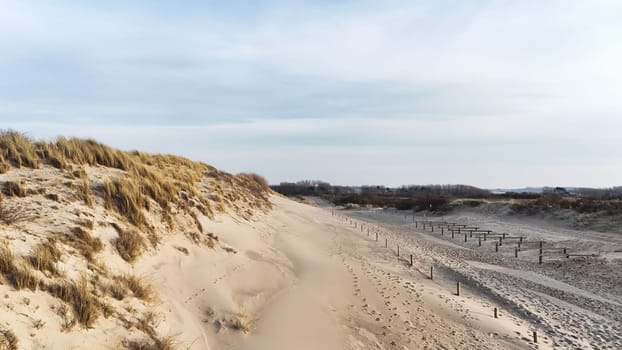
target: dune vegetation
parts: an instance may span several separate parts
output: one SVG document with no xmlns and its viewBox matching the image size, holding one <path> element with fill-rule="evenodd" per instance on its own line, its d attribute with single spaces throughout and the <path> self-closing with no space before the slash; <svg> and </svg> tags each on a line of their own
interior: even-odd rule
<svg viewBox="0 0 622 350">
<path fill-rule="evenodd" d="M 0 131 L 0 140 L 0 287 L 5 294 L 26 291 L 42 293 L 60 302 L 50 306 L 59 322 L 59 333 L 71 333 L 75 329 L 94 329 L 110 318 L 124 325 L 128 331 L 137 330 L 143 334 L 142 338 L 135 335 L 121 342 L 121 347 L 129 349 L 176 349 L 175 337 L 159 335 L 153 325 L 155 318 L 149 309 L 158 298 L 157 292 L 146 279 L 132 272 L 132 267 L 148 252 L 156 253 L 166 236 L 178 235 L 193 245 L 230 254 L 236 251 L 227 245 L 221 247 L 217 236 L 205 228 L 205 223 L 221 213 L 228 213 L 244 220 L 271 208 L 269 197 L 271 192 L 265 179 L 255 174 L 232 175 L 205 164 L 177 156 L 118 150 L 92 140 L 60 137 L 51 141 L 36 141 L 16 131 Z M 0 349 L 15 349 L 19 341 L 19 331 L 1 328 L 0 333 Z M 188 248 L 175 246 L 175 252 L 188 256 Z M 37 320 L 35 330 L 45 327 L 45 322 Z M 114 269 L 107 264 L 114 261 Z"/>
</svg>

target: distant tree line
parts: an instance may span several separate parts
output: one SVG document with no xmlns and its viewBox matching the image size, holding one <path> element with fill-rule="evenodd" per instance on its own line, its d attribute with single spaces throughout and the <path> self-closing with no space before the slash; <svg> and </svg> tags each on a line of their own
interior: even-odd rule
<svg viewBox="0 0 622 350">
<path fill-rule="evenodd" d="M 344 206 L 354 204 L 363 206 L 392 207 L 402 210 L 413 210 L 417 211 L 426 210 L 439 211 L 446 210 L 449 203 L 455 199 L 473 199 L 464 203 L 471 205 L 480 205 L 482 199 L 517 199 L 521 201 L 514 204 L 516 211 L 528 211 L 553 208 L 572 209 L 582 212 L 593 212 L 602 210 L 612 213 L 622 211 L 622 186 L 603 189 L 581 188 L 545 187 L 541 193 L 520 193 L 516 192 L 494 193 L 487 190 L 467 185 L 412 185 L 393 188 L 380 185 L 372 186 L 334 186 L 327 182 L 318 180 L 305 180 L 296 182 L 283 182 L 278 185 L 271 185 L 272 190 L 287 196 L 318 196 L 335 204 Z"/>
<path fill-rule="evenodd" d="M 368 205 L 387 207 L 393 207 L 403 210 L 423 210 L 428 209 L 437 210 L 448 204 L 454 198 L 487 198 L 493 194 L 488 191 L 473 186 L 463 185 L 420 185 L 404 186 L 397 188 L 386 187 L 381 185 L 356 187 L 346 186 L 333 186 L 326 182 L 317 180 L 305 180 L 296 182 L 283 182 L 278 185 L 271 186 L 272 190 L 287 196 L 317 196 L 330 201 L 336 205 L 358 204 L 363 206 Z"/>
</svg>

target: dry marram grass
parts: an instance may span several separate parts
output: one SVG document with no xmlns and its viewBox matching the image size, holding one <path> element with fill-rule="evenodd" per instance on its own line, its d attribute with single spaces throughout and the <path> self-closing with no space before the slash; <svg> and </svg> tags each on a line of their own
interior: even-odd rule
<svg viewBox="0 0 622 350">
<path fill-rule="evenodd" d="M 54 275 L 58 274 L 55 264 L 60 259 L 61 253 L 57 246 L 55 240 L 51 240 L 39 244 L 33 248 L 32 253 L 30 257 L 30 262 L 34 268 L 40 271 L 48 271 Z"/>
<path fill-rule="evenodd" d="M 54 296 L 68 303 L 72 306 L 74 316 L 74 320 L 81 324 L 86 328 L 91 328 L 98 317 L 100 312 L 99 302 L 96 299 L 91 292 L 87 278 L 83 276 L 77 282 L 71 281 L 66 281 L 48 286 L 48 292 Z"/>
<path fill-rule="evenodd" d="M 142 279 L 133 275 L 128 274 L 117 277 L 117 281 L 121 282 L 130 290 L 136 298 L 141 299 L 146 301 L 150 301 L 154 300 L 155 296 L 155 292 L 152 286 Z"/>
<path fill-rule="evenodd" d="M 29 210 L 20 205 L 16 204 L 10 204 L 0 199 L 0 222 L 9 225 L 17 223 L 28 220 L 36 216 Z"/>
<path fill-rule="evenodd" d="M 3 193 L 8 196 L 11 197 L 15 196 L 20 197 L 25 197 L 27 192 L 26 191 L 23 186 L 22 183 L 14 181 L 6 181 L 3 186 Z"/>
<path fill-rule="evenodd" d="M 13 331 L 12 331 L 8 329 L 0 328 L 0 350 L 17 350 L 18 348 L 18 339 Z"/>
<path fill-rule="evenodd" d="M 128 350 L 174 350 L 178 348 L 175 339 L 171 335 L 166 337 L 158 337 L 139 341 L 131 340 L 127 340 L 123 342 L 123 346 Z"/>
<path fill-rule="evenodd" d="M 139 232 L 133 229 L 128 230 L 118 230 L 118 238 L 114 240 L 114 244 L 121 257 L 125 260 L 129 262 L 134 262 L 142 253 L 145 246 L 145 240 Z"/>
</svg>

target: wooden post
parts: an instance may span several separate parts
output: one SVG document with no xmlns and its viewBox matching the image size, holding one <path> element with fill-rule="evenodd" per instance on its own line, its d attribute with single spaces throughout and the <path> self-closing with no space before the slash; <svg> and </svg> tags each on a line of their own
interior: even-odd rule
<svg viewBox="0 0 622 350">
<path fill-rule="evenodd" d="M 496 306 L 494 309 L 494 318 L 498 318 L 498 309 Z"/>
<path fill-rule="evenodd" d="M 498 242 L 495 242 L 495 252 L 498 252 L 498 248 L 499 248 Z"/>
<path fill-rule="evenodd" d="M 503 234 L 502 232 L 502 238 L 505 239 L 506 235 L 505 231 Z"/>
<path fill-rule="evenodd" d="M 487 235 L 488 234 L 484 233 L 484 241 L 487 241 Z"/>
<path fill-rule="evenodd" d="M 539 256 L 539 264 L 542 264 L 543 262 L 543 257 L 541 253 Z"/>
<path fill-rule="evenodd" d="M 457 291 L 456 295 L 459 296 L 460 296 L 460 282 L 457 282 L 457 288 L 456 293 Z"/>
<path fill-rule="evenodd" d="M 444 228 L 441 228 L 441 235 L 444 235 Z"/>
<path fill-rule="evenodd" d="M 467 242 L 467 235 L 465 232 L 464 238 L 464 242 Z"/>
<path fill-rule="evenodd" d="M 388 239 L 385 239 L 385 248 L 389 247 L 388 246 Z"/>
<path fill-rule="evenodd" d="M 378 241 L 378 232 L 376 232 L 376 241 Z"/>
<path fill-rule="evenodd" d="M 482 247 L 481 246 L 481 236 L 479 236 L 478 239 L 478 246 Z"/>
<path fill-rule="evenodd" d="M 415 221 L 415 227 L 418 228 L 418 221 Z"/>
<path fill-rule="evenodd" d="M 397 245 L 397 256 L 399 257 L 400 256 L 400 252 L 399 245 Z"/>
<path fill-rule="evenodd" d="M 432 223 L 431 228 L 431 232 L 434 232 L 434 226 Z"/>
<path fill-rule="evenodd" d="M 503 241 L 502 237 L 499 237 L 499 245 L 502 246 L 503 245 Z"/>
<path fill-rule="evenodd" d="M 563 254 L 567 254 L 567 248 L 563 248 Z"/>
<path fill-rule="evenodd" d="M 413 256 L 414 255 L 410 254 L 410 266 L 413 266 Z"/>
<path fill-rule="evenodd" d="M 469 237 L 472 238 L 473 231 L 469 231 Z"/>
<path fill-rule="evenodd" d="M 519 257 L 518 256 L 518 247 L 515 247 L 515 258 Z"/>
<path fill-rule="evenodd" d="M 538 339 L 537 332 L 535 331 L 533 331 L 533 339 L 534 343 L 538 343 Z"/>
<path fill-rule="evenodd" d="M 452 240 L 454 237 L 454 230 L 452 230 Z"/>
<path fill-rule="evenodd" d="M 434 272 L 433 266 L 431 266 L 430 269 L 430 279 L 433 280 Z"/>
</svg>

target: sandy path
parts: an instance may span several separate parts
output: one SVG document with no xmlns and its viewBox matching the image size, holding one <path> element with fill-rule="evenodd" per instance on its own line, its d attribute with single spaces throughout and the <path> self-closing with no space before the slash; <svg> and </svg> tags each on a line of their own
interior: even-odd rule
<svg viewBox="0 0 622 350">
<path fill-rule="evenodd" d="M 326 211 L 282 199 L 276 199 L 277 206 L 270 222 L 278 222 L 274 234 L 274 246 L 292 262 L 293 276 L 288 286 L 280 290 L 256 315 L 257 319 L 252 333 L 241 342 L 228 348 L 245 349 L 423 349 L 526 349 L 535 347 L 529 340 L 531 324 L 505 312 L 500 319 L 493 319 L 491 302 L 467 291 L 458 297 L 448 283 L 441 279 L 432 281 L 425 275 L 413 268 L 404 259 L 398 259 L 394 252 L 367 235 Z M 539 348 L 548 348 L 543 341 Z"/>
<path fill-rule="evenodd" d="M 622 346 L 622 334 L 619 330 L 622 311 L 619 301 L 619 289 L 615 288 L 620 282 L 619 261 L 604 259 L 599 260 L 567 259 L 545 261 L 544 265 L 538 265 L 530 255 L 515 258 L 510 251 L 496 253 L 487 245 L 480 247 L 471 240 L 465 243 L 460 236 L 453 240 L 450 236 L 415 228 L 411 217 L 406 218 L 402 215 L 379 215 L 373 212 L 351 211 L 346 214 L 381 228 L 381 237 L 388 237 L 391 242 L 399 243 L 405 251 L 414 252 L 418 255 L 416 266 L 425 269 L 425 265 L 433 264 L 451 281 L 462 279 L 476 293 L 491 300 L 535 324 L 540 331 L 550 337 L 550 341 L 556 348 L 571 349 L 616 349 Z M 523 225 L 514 221 L 507 225 L 539 238 L 539 229 L 533 229 L 534 222 Z M 556 240 L 572 240 L 572 236 L 581 234 L 576 232 L 569 236 L 564 228 L 558 232 L 546 226 L 547 235 L 556 235 Z M 615 249 L 620 249 L 616 239 L 606 244 Z M 479 225 L 475 220 L 480 216 L 474 216 L 464 221 Z M 580 243 L 594 240 L 585 233 Z M 494 222 L 500 226 L 502 220 L 489 218 L 487 222 Z"/>
</svg>

